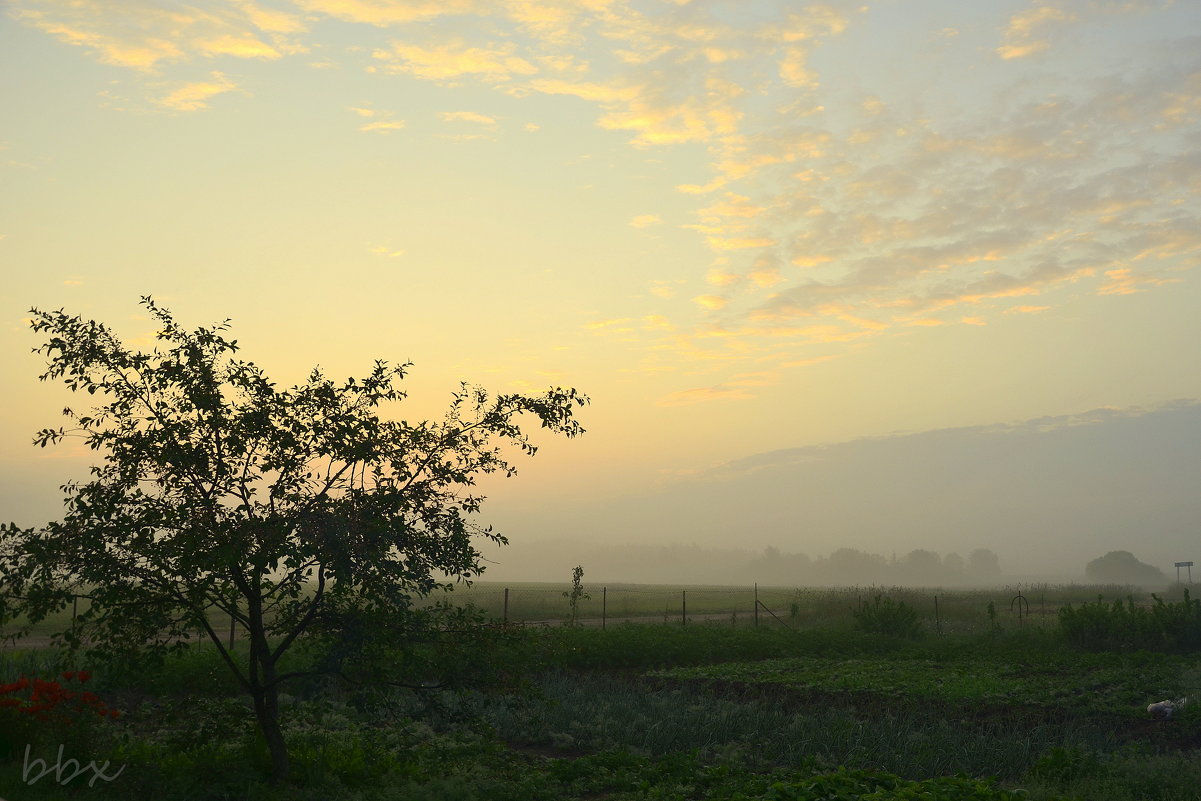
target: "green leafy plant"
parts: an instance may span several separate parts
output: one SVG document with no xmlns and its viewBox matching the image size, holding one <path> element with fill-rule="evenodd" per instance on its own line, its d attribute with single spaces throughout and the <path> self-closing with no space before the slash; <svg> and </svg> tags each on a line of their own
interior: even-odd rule
<svg viewBox="0 0 1201 801">
<path fill-rule="evenodd" d="M 903 601 L 895 601 L 877 594 L 870 603 L 862 604 L 852 612 L 857 628 L 871 633 L 889 635 L 912 639 L 921 635 L 921 623 L 917 611 L 911 606 Z"/>
<path fill-rule="evenodd" d="M 572 587 L 570 591 L 566 591 L 562 593 L 563 597 L 567 598 L 571 613 L 571 625 L 576 625 L 578 610 L 580 600 L 588 600 L 591 596 L 583 591 L 582 584 L 582 579 L 584 572 L 582 566 L 577 565 L 573 570 L 572 575 Z"/>
<path fill-rule="evenodd" d="M 1132 597 L 1107 604 L 1100 596 L 1095 603 L 1084 603 L 1078 607 L 1068 604 L 1059 610 L 1060 629 L 1065 638 L 1077 646 L 1094 650 L 1130 651 L 1135 650 L 1190 651 L 1201 649 L 1201 600 L 1191 598 L 1187 587 L 1180 602 L 1167 602 L 1153 593 L 1154 604 L 1149 607 L 1137 605 Z"/>
</svg>

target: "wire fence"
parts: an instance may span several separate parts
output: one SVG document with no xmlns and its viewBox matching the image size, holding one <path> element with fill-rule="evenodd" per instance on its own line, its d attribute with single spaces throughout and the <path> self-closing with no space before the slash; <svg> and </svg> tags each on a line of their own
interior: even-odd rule
<svg viewBox="0 0 1201 801">
<path fill-rule="evenodd" d="M 777 586 L 656 586 L 621 584 L 582 584 L 574 598 L 572 585 L 514 584 L 509 586 L 476 582 L 426 599 L 430 603 L 442 600 L 477 608 L 501 625 L 552 625 L 574 624 L 603 627 L 618 623 L 685 625 L 696 623 L 811 628 L 851 621 L 856 610 L 880 597 L 910 605 L 929 629 L 941 633 L 977 631 L 1000 625 L 1043 625 L 1056 621 L 1059 609 L 1067 604 L 1098 600 L 1099 595 L 1116 599 L 1130 597 L 1147 604 L 1150 596 L 1127 586 L 1031 584 L 981 589 L 934 590 L 899 587 L 790 588 Z M 41 621 L 32 634 L 43 637 L 70 628 L 89 603 L 87 595 L 76 595 L 68 609 Z M 208 613 L 209 626 L 231 645 L 243 636 L 234 617 L 214 607 Z M 2 621 L 0 638 L 10 634 L 14 621 Z"/>
<path fill-rule="evenodd" d="M 573 604 L 571 586 L 477 585 L 458 588 L 448 595 L 457 603 L 470 603 L 503 623 L 552 625 L 570 623 L 604 627 L 615 622 L 656 623 L 685 625 L 698 622 L 738 625 L 784 625 L 803 629 L 850 620 L 856 610 L 879 596 L 908 604 L 931 629 L 940 633 L 977 630 L 1000 624 L 1037 625 L 1053 621 L 1063 604 L 1096 600 L 1098 587 L 1035 585 L 980 589 L 932 590 L 897 587 L 795 588 L 752 585 L 744 587 L 695 586 L 653 587 L 630 585 L 583 585 Z M 1122 598 L 1133 588 L 1103 588 L 1119 591 Z"/>
</svg>

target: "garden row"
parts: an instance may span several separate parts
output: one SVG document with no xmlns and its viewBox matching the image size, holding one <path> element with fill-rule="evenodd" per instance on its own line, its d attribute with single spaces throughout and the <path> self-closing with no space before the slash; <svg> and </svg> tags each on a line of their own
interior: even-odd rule
<svg viewBox="0 0 1201 801">
<path fill-rule="evenodd" d="M 250 799 L 701 799 L 1018 799 L 1088 798 L 1093 801 L 1194 799 L 1201 775 L 1197 753 L 1201 716 L 1187 703 L 1169 720 L 1150 720 L 1147 703 L 1201 693 L 1201 677 L 1181 641 L 1165 635 L 1153 641 L 1162 652 L 1132 651 L 1122 637 L 1132 606 L 1097 603 L 1072 609 L 1059 631 L 997 624 L 982 634 L 937 637 L 919 627 L 898 638 L 912 612 L 903 602 L 872 599 L 858 607 L 854 626 L 799 630 L 784 627 L 656 626 L 488 628 L 391 650 L 389 671 L 361 684 L 316 676 L 294 682 L 280 703 L 293 764 L 291 785 L 273 788 L 267 780 L 269 760 L 247 703 L 213 647 L 198 645 L 164 662 L 80 672 L 55 650 L 8 652 L 0 661 L 0 716 L 0 797 L 30 801 L 61 798 Z M 1187 625 L 1196 601 L 1147 612 L 1167 634 Z M 1083 642 L 1071 636 L 1071 614 L 1085 614 L 1096 632 L 1113 620 L 1112 637 Z M 302 647 L 285 670 L 312 668 L 325 656 Z M 77 760 L 72 773 L 52 772 L 56 760 Z M 408 690 L 408 686 L 447 684 L 441 691 Z"/>
</svg>

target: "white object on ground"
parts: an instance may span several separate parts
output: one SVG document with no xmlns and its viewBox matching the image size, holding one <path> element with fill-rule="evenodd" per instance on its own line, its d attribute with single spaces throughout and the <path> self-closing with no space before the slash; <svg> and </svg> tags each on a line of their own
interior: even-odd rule
<svg viewBox="0 0 1201 801">
<path fill-rule="evenodd" d="M 1177 708 L 1182 707 L 1186 704 L 1188 698 L 1180 698 L 1175 700 L 1165 700 L 1147 705 L 1147 711 L 1152 717 L 1158 719 L 1170 719 Z"/>
</svg>

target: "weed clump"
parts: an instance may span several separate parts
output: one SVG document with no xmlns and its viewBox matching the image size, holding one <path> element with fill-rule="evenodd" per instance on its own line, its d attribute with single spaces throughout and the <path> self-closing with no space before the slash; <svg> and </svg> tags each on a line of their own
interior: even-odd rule
<svg viewBox="0 0 1201 801">
<path fill-rule="evenodd" d="M 1150 607 L 1137 606 L 1131 597 L 1108 604 L 1099 596 L 1095 603 L 1083 603 L 1078 608 L 1068 604 L 1059 610 L 1060 631 L 1068 641 L 1081 648 L 1100 651 L 1193 651 L 1201 649 L 1201 600 L 1191 599 L 1186 588 L 1181 602 L 1165 603 L 1159 596 L 1152 594 L 1155 604 Z"/>
<path fill-rule="evenodd" d="M 853 613 L 856 626 L 865 632 L 915 639 L 921 635 L 921 622 L 915 609 L 903 601 L 895 601 L 877 594 L 871 603 L 860 605 Z"/>
</svg>

